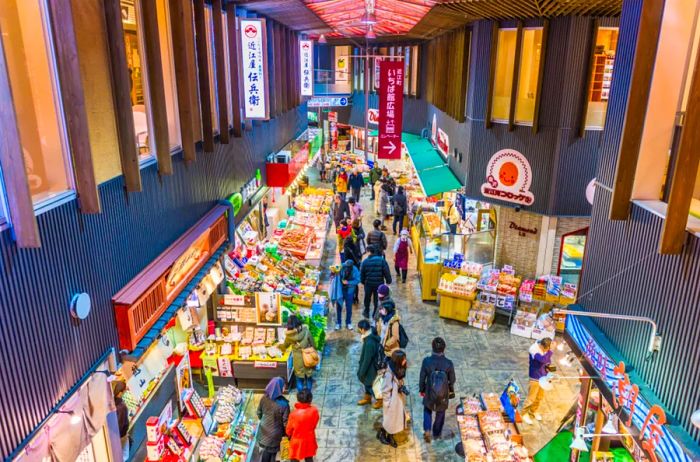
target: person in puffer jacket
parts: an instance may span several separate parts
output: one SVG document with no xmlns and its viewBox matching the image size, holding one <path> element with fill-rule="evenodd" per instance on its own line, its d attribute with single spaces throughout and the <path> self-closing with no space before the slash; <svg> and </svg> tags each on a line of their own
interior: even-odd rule
<svg viewBox="0 0 700 462">
<path fill-rule="evenodd" d="M 262 397 L 257 411 L 257 415 L 260 420 L 257 443 L 261 451 L 261 462 L 274 462 L 279 451 L 281 442 L 286 433 L 286 428 L 290 412 L 290 406 L 288 400 L 283 396 L 284 388 L 284 380 L 280 377 L 273 377 L 268 384 Z"/>
<path fill-rule="evenodd" d="M 370 256 L 361 262 L 360 270 L 361 282 L 364 286 L 365 291 L 363 316 L 369 319 L 369 311 L 370 301 L 374 299 L 374 314 L 378 307 L 378 289 L 381 284 L 392 284 L 391 271 L 386 261 L 379 248 L 375 245 L 369 245 Z"/>
</svg>

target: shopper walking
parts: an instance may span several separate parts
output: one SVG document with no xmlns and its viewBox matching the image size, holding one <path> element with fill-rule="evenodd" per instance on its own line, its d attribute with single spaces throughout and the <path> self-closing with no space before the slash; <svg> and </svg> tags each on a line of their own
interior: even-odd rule
<svg viewBox="0 0 700 462">
<path fill-rule="evenodd" d="M 371 245 L 368 249 L 371 255 L 361 262 L 360 270 L 361 282 L 364 287 L 364 307 L 363 316 L 369 319 L 369 307 L 372 300 L 374 304 L 373 318 L 378 308 L 378 288 L 383 284 L 391 284 L 392 281 L 391 272 L 385 258 L 376 245 Z"/>
<path fill-rule="evenodd" d="M 292 349 L 292 361 L 293 369 L 296 380 L 296 385 L 298 392 L 304 389 L 311 390 L 313 382 L 312 376 L 314 369 L 305 367 L 303 356 L 303 349 L 310 347 L 315 347 L 313 339 L 307 326 L 301 323 L 300 319 L 295 315 L 290 315 L 287 321 L 287 327 L 285 339 L 280 349 L 284 353 L 291 345 Z"/>
<path fill-rule="evenodd" d="M 382 398 L 383 410 L 382 427 L 377 434 L 377 438 L 384 444 L 397 448 L 397 444 L 394 435 L 402 431 L 406 428 L 406 414 L 405 405 L 406 397 L 409 393 L 404 383 L 407 366 L 406 354 L 402 350 L 397 350 L 391 356 L 384 374 L 382 390 Z"/>
<path fill-rule="evenodd" d="M 394 218 L 392 228 L 394 235 L 397 235 L 397 223 L 399 233 L 403 230 L 404 224 L 404 220 L 407 214 L 408 208 L 407 196 L 405 194 L 403 186 L 399 186 L 396 194 L 392 197 L 391 201 L 393 208 L 393 214 Z"/>
<path fill-rule="evenodd" d="M 460 215 L 455 203 L 453 202 L 448 205 L 447 213 L 446 213 L 450 230 L 450 234 L 454 235 L 458 233 L 457 232 L 458 225 L 461 219 Z"/>
<path fill-rule="evenodd" d="M 352 221 L 359 219 L 361 220 L 363 216 L 363 208 L 359 202 L 359 199 L 355 199 L 354 197 L 350 197 L 347 202 L 349 207 L 351 218 Z"/>
<path fill-rule="evenodd" d="M 345 323 L 348 330 L 353 330 L 352 319 L 352 312 L 353 304 L 358 285 L 360 281 L 360 273 L 358 269 L 354 264 L 352 260 L 347 259 L 343 264 L 341 269 L 337 276 L 341 278 L 342 286 L 342 299 L 336 302 L 336 322 L 335 329 L 340 330 L 342 322 L 342 309 L 344 303 L 346 310 L 346 314 Z"/>
<path fill-rule="evenodd" d="M 358 172 L 355 167 L 350 175 L 348 181 L 352 196 L 356 202 L 359 202 L 361 190 L 364 185 L 364 179 L 362 173 Z"/>
<path fill-rule="evenodd" d="M 342 167 L 340 171 L 335 180 L 336 190 L 343 200 L 345 201 L 348 190 L 348 175 Z"/>
<path fill-rule="evenodd" d="M 396 240 L 393 247 L 395 262 L 395 268 L 397 276 L 397 284 L 400 278 L 403 283 L 406 283 L 409 258 L 409 254 L 414 253 L 413 245 L 409 235 L 409 231 L 406 229 L 402 229 L 400 238 Z"/>
<path fill-rule="evenodd" d="M 127 405 L 123 400 L 123 395 L 127 388 L 126 383 L 120 380 L 113 382 L 113 395 L 115 404 L 119 434 L 121 440 L 122 450 L 122 460 L 125 462 L 130 460 L 130 453 L 131 439 L 128 433 L 129 425 L 129 413 Z"/>
<path fill-rule="evenodd" d="M 258 417 L 260 420 L 257 443 L 259 447 L 262 457 L 260 462 L 275 462 L 277 454 L 280 450 L 281 440 L 286 434 L 286 428 L 290 412 L 290 408 L 288 400 L 283 396 L 285 383 L 281 377 L 273 377 L 269 382 L 260 401 L 257 412 Z"/>
<path fill-rule="evenodd" d="M 320 416 L 317 408 L 311 404 L 313 397 L 311 390 L 300 390 L 297 395 L 297 403 L 295 403 L 295 408 L 290 414 L 286 428 L 286 432 L 290 440 L 289 445 L 289 454 L 290 460 L 294 462 L 303 460 L 307 462 L 313 462 L 313 458 L 316 454 L 318 447 L 315 432 Z"/>
<path fill-rule="evenodd" d="M 343 240 L 343 250 L 341 256 L 341 260 L 344 262 L 348 260 L 352 261 L 353 265 L 359 268 L 362 262 L 362 256 L 359 245 L 356 238 L 352 232 L 352 228 L 349 228 L 351 231 L 349 235 Z"/>
<path fill-rule="evenodd" d="M 529 391 L 522 410 L 523 423 L 532 424 L 534 418 L 539 421 L 543 419 L 537 412 L 544 396 L 544 390 L 540 387 L 539 380 L 547 374 L 551 363 L 553 353 L 551 350 L 551 339 L 547 338 L 543 338 L 532 345 L 529 349 Z"/>
<path fill-rule="evenodd" d="M 336 194 L 334 200 L 334 204 L 332 209 L 333 215 L 333 219 L 336 229 L 340 224 L 343 219 L 351 217 L 351 213 L 348 204 L 340 194 Z"/>
<path fill-rule="evenodd" d="M 367 249 L 366 236 L 365 232 L 363 228 L 361 219 L 355 218 L 352 223 L 352 229 L 358 245 L 361 255 L 365 255 Z"/>
<path fill-rule="evenodd" d="M 400 323 L 400 317 L 396 309 L 395 305 L 393 301 L 390 303 L 383 303 L 379 310 L 379 316 L 378 331 L 380 335 L 382 346 L 384 350 L 385 356 L 390 357 L 396 351 L 400 349 L 401 328 Z"/>
<path fill-rule="evenodd" d="M 373 220 L 373 229 L 367 234 L 367 238 L 366 240 L 367 246 L 376 245 L 380 250 L 383 255 L 386 250 L 388 245 L 386 236 L 384 232 L 380 229 L 382 222 L 378 219 Z"/>
<path fill-rule="evenodd" d="M 375 397 L 373 391 L 372 387 L 378 373 L 377 365 L 378 361 L 377 359 L 378 355 L 384 356 L 383 350 L 381 346 L 381 340 L 375 328 L 371 326 L 368 320 L 364 319 L 358 323 L 358 331 L 361 337 L 362 342 L 362 346 L 357 375 L 358 379 L 362 384 L 364 388 L 364 394 L 357 404 L 361 406 L 367 405 L 372 403 L 372 398 L 381 399 L 381 397 Z"/>
<path fill-rule="evenodd" d="M 377 162 L 375 162 L 373 167 L 369 173 L 369 180 L 371 187 L 371 200 L 374 201 L 376 196 L 375 187 L 382 175 L 382 169 L 379 167 Z"/>
<path fill-rule="evenodd" d="M 440 337 L 435 337 L 432 342 L 432 355 L 425 358 L 422 363 L 419 382 L 419 391 L 423 400 L 424 409 L 423 418 L 424 440 L 429 443 L 431 438 L 438 439 L 442 436 L 442 432 L 445 420 L 445 413 L 449 406 L 449 399 L 454 398 L 455 372 L 453 362 L 445 357 L 446 342 Z M 431 420 L 435 412 L 435 421 Z"/>
</svg>

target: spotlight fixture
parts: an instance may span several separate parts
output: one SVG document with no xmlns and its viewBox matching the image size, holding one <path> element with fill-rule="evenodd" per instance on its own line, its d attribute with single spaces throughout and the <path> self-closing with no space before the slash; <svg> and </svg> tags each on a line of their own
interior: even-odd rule
<svg viewBox="0 0 700 462">
<path fill-rule="evenodd" d="M 367 40 L 372 40 L 377 38 L 376 34 L 373 29 L 373 25 L 369 25 L 368 29 L 365 36 Z"/>
<path fill-rule="evenodd" d="M 618 417 L 613 413 L 608 414 L 608 418 L 606 423 L 603 427 L 601 431 L 605 434 L 615 434 L 619 433 L 618 422 Z"/>
<path fill-rule="evenodd" d="M 325 34 L 322 33 L 319 37 L 318 39 L 318 43 L 321 44 L 326 44 L 327 42 L 325 35 Z"/>
<path fill-rule="evenodd" d="M 377 19 L 375 13 L 366 11 L 365 12 L 360 20 L 362 24 L 370 25 L 375 24 L 377 23 Z"/>
<path fill-rule="evenodd" d="M 586 438 L 590 438 L 598 436 L 610 437 L 613 436 L 626 436 L 620 433 L 610 434 L 603 433 L 599 434 L 585 434 L 585 427 L 576 427 L 574 434 L 574 438 L 572 442 L 569 447 L 576 450 L 586 452 L 590 451 L 585 441 Z"/>
</svg>

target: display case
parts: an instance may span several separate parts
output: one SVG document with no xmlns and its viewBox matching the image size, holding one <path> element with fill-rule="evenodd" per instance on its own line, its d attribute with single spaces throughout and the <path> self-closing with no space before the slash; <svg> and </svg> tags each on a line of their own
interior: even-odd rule
<svg viewBox="0 0 700 462">
<path fill-rule="evenodd" d="M 417 268 L 420 275 L 421 289 L 421 296 L 422 300 L 429 301 L 437 300 L 437 289 L 442 266 L 441 249 L 443 232 L 446 227 L 446 223 L 442 217 L 436 213 L 430 212 L 426 212 L 416 215 L 412 232 L 412 239 L 415 248 L 417 260 Z"/>
</svg>

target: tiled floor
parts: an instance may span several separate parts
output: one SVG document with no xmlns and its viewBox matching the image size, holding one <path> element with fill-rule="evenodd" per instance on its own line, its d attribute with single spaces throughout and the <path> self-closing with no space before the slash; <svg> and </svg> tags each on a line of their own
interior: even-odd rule
<svg viewBox="0 0 700 462">
<path fill-rule="evenodd" d="M 317 435 L 319 449 L 316 461 L 438 461 L 461 460 L 453 450 L 459 440 L 454 413 L 457 400 L 452 401 L 446 420 L 445 433 L 455 435 L 427 445 L 422 438 L 422 403 L 418 391 L 418 377 L 422 358 L 430 353 L 432 338 L 442 336 L 447 342 L 446 356 L 455 363 L 457 379 L 456 390 L 457 396 L 464 396 L 484 391 L 501 392 L 512 375 L 523 384 L 527 383 L 528 348 L 533 341 L 511 335 L 503 320 L 485 332 L 455 321 L 438 318 L 436 305 L 422 302 L 420 298 L 420 282 L 415 270 L 409 270 L 409 279 L 406 284 L 392 284 L 392 292 L 410 341 L 407 350 L 409 361 L 407 383 L 412 393 L 407 402 L 414 417 L 401 445 L 396 449 L 380 444 L 376 438 L 376 425 L 381 422 L 381 411 L 355 405 L 363 390 L 355 377 L 360 350 L 359 335 L 353 330 L 330 331 L 321 370 L 317 375 L 314 387 L 314 403 L 321 411 L 321 421 Z M 532 426 L 520 425 L 526 444 L 533 454 L 552 437 L 562 417 L 574 402 L 578 391 L 577 381 L 561 381 L 546 397 L 541 410 L 545 420 Z M 328 239 L 327 264 L 336 259 L 336 239 Z M 356 305 L 353 315 L 353 323 L 359 321 L 362 309 Z M 374 215 L 366 213 L 365 229 L 369 231 Z M 331 309 L 329 327 L 335 324 L 335 310 Z M 576 368 L 566 368 L 565 375 L 576 375 Z M 362 199 L 366 211 L 372 210 L 371 202 Z M 555 360 L 560 358 L 565 354 L 555 350 Z M 395 239 L 389 230 L 390 248 Z M 412 256 L 411 267 L 415 269 L 415 260 Z M 393 259 L 389 254 L 390 267 Z"/>
</svg>

